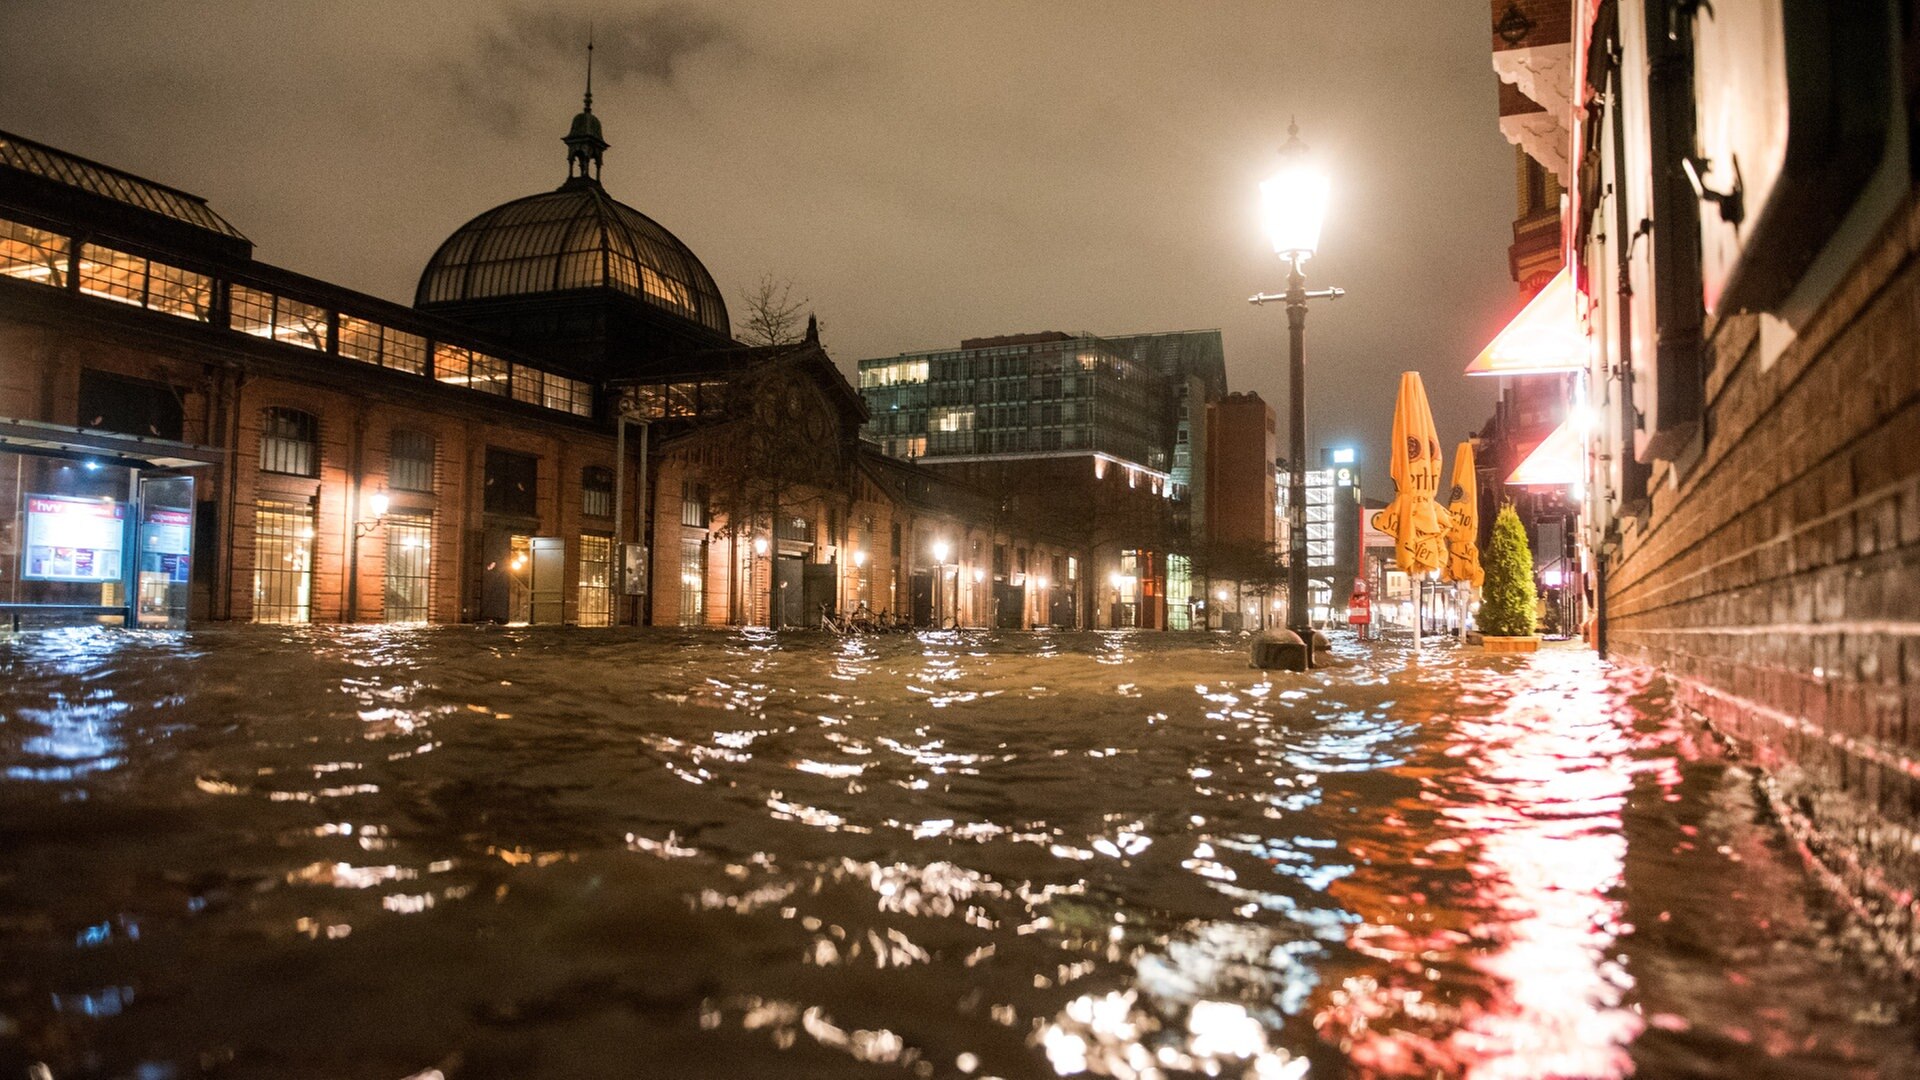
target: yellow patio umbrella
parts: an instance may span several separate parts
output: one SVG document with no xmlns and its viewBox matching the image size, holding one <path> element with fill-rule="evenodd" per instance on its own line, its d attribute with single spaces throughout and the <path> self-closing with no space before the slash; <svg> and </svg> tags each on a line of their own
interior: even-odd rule
<svg viewBox="0 0 1920 1080">
<path fill-rule="evenodd" d="M 1465 582 L 1476 588 L 1482 585 L 1484 577 L 1477 546 L 1478 517 L 1477 510 L 1477 486 L 1474 451 L 1471 441 L 1462 440 L 1457 447 L 1448 509 L 1451 517 L 1451 525 L 1447 534 L 1448 561 L 1444 576 L 1448 581 Z"/>
<path fill-rule="evenodd" d="M 1374 527 L 1395 537 L 1397 567 L 1416 577 L 1446 566 L 1446 538 L 1451 518 L 1437 500 L 1442 465 L 1440 446 L 1420 374 L 1410 371 L 1402 374 L 1393 420 L 1390 471 L 1397 493 L 1388 507 L 1373 516 Z"/>
</svg>

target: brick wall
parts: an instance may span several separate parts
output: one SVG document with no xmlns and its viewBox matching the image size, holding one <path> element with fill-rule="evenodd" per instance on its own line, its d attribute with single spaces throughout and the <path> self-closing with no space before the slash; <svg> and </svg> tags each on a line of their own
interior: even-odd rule
<svg viewBox="0 0 1920 1080">
<path fill-rule="evenodd" d="M 1893 220 L 1793 344 L 1769 360 L 1754 317 L 1728 318 L 1711 328 L 1708 423 L 1702 456 L 1680 475 L 1663 466 L 1653 474 L 1652 511 L 1608 563 L 1611 642 L 1618 653 L 1669 671 L 1683 700 L 1769 766 L 1781 814 L 1821 863 L 1869 904 L 1893 946 L 1905 951 L 1920 937 L 1914 897 L 1920 886 L 1920 555 L 1920 204 L 1911 203 Z"/>
</svg>

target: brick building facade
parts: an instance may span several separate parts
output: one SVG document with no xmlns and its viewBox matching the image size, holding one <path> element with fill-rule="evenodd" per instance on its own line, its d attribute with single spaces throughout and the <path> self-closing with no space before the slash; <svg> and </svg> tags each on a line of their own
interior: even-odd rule
<svg viewBox="0 0 1920 1080">
<path fill-rule="evenodd" d="M 1598 612 L 1597 645 L 1614 657 L 1657 667 L 1673 680 L 1679 700 L 1743 748 L 1765 772 L 1772 804 L 1819 868 L 1861 902 L 1888 947 L 1911 959 L 1920 939 L 1920 591 L 1920 355 L 1920 215 L 1912 159 L 1919 85 L 1909 61 L 1920 33 L 1907 4 L 1799 5 L 1797 30 L 1783 34 L 1778 7 L 1729 1 L 1684 17 L 1662 2 L 1576 4 L 1567 249 L 1593 357 L 1581 388 L 1592 405 L 1583 534 Z M 1774 67 L 1765 52 L 1738 43 L 1769 39 L 1788 55 Z"/>
</svg>

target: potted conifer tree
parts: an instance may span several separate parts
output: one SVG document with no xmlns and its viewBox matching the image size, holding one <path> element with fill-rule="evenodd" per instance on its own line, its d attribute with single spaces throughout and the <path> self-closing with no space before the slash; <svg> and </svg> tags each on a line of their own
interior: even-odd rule
<svg viewBox="0 0 1920 1080">
<path fill-rule="evenodd" d="M 1491 540 L 1482 560 L 1485 577 L 1478 619 L 1485 650 L 1489 652 L 1532 652 L 1538 650 L 1540 639 L 1535 632 L 1537 597 L 1533 577 L 1533 565 L 1524 527 L 1512 506 L 1508 505 L 1501 509 L 1493 527 Z"/>
</svg>

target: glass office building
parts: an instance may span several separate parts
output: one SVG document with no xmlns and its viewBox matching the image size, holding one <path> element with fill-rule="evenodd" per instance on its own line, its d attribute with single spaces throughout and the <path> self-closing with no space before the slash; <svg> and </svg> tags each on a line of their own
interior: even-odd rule
<svg viewBox="0 0 1920 1080">
<path fill-rule="evenodd" d="M 865 434 L 891 456 L 903 458 L 972 459 L 1097 454 L 1170 475 L 1179 456 L 1180 402 L 1195 380 L 1203 396 L 1225 384 L 1219 331 L 1194 331 L 1111 338 L 1054 332 L 967 340 L 958 349 L 911 353 L 859 362 L 859 389 L 873 416 Z M 1191 480 L 1191 468 L 1176 487 L 1183 490 Z"/>
</svg>

